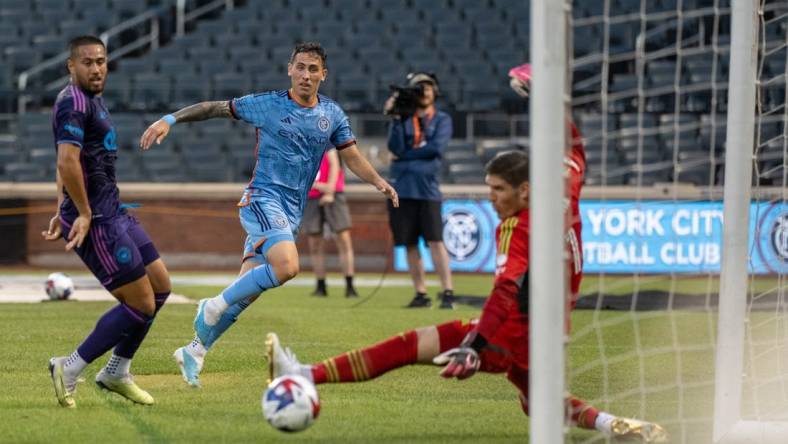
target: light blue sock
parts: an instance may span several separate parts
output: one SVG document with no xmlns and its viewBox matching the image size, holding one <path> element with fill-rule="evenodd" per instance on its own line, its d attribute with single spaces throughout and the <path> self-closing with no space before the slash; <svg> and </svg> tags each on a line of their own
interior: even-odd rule
<svg viewBox="0 0 788 444">
<path fill-rule="evenodd" d="M 211 335 L 208 341 L 202 345 L 208 350 L 223 334 L 227 330 L 234 324 L 240 314 L 254 302 L 258 298 L 255 296 L 243 300 L 231 306 L 224 312 L 216 325 L 211 328 Z"/>
<path fill-rule="evenodd" d="M 268 264 L 263 264 L 254 268 L 240 277 L 223 291 L 222 295 L 224 300 L 228 306 L 232 306 L 241 301 L 250 297 L 257 296 L 263 291 L 267 289 L 279 286 L 280 284 L 275 275 L 272 267 Z"/>
</svg>

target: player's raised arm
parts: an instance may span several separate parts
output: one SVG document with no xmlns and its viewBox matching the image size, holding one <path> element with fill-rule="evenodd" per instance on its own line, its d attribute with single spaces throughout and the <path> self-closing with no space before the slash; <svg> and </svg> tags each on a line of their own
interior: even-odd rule
<svg viewBox="0 0 788 444">
<path fill-rule="evenodd" d="M 382 193 L 391 199 L 394 207 L 399 207 L 398 195 L 392 186 L 378 174 L 368 161 L 363 157 L 355 144 L 339 150 L 339 155 L 351 171 L 364 181 L 374 186 Z"/>
<path fill-rule="evenodd" d="M 140 146 L 143 150 L 148 150 L 155 140 L 158 145 L 167 135 L 171 126 L 178 122 L 185 122 L 200 121 L 215 118 L 233 118 L 233 114 L 231 110 L 229 101 L 208 101 L 191 105 L 175 112 L 164 116 L 149 126 L 141 137 Z"/>
</svg>

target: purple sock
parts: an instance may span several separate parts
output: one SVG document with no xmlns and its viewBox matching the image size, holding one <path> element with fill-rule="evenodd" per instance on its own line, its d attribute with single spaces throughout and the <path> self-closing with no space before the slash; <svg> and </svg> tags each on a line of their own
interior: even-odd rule
<svg viewBox="0 0 788 444">
<path fill-rule="evenodd" d="M 128 336 L 136 333 L 141 329 L 145 329 L 153 318 L 125 304 L 121 303 L 107 311 L 98 321 L 94 329 L 77 349 L 78 353 L 86 362 L 90 363 L 105 353 L 122 340 Z"/>
<path fill-rule="evenodd" d="M 151 318 L 151 322 L 148 322 L 146 326 L 135 333 L 133 333 L 121 340 L 114 349 L 114 354 L 123 358 L 132 359 L 138 349 L 145 338 L 153 322 L 153 318 Z M 154 293 L 156 310 L 153 316 L 154 318 L 168 298 L 171 292 L 167 292 L 163 293 Z"/>
</svg>

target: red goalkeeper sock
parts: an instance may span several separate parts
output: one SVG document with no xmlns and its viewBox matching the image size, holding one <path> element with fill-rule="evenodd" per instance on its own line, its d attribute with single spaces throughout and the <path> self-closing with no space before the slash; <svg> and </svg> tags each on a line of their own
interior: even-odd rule
<svg viewBox="0 0 788 444">
<path fill-rule="evenodd" d="M 587 404 L 583 401 L 571 395 L 566 401 L 567 415 L 570 419 L 572 425 L 576 425 L 582 428 L 594 430 L 595 428 L 595 424 L 599 411 L 594 407 Z"/>
<path fill-rule="evenodd" d="M 412 330 L 390 338 L 373 346 L 358 350 L 354 350 L 326 360 L 312 366 L 314 384 L 345 382 L 359 382 L 375 378 L 393 369 L 417 363 L 417 350 L 418 344 L 416 332 Z"/>
<path fill-rule="evenodd" d="M 566 416 L 569 420 L 571 425 L 576 425 L 582 428 L 594 430 L 596 421 L 599 411 L 594 407 L 571 395 L 565 399 Z M 508 373 L 508 379 L 518 387 L 520 391 L 520 400 L 522 409 L 527 416 L 529 414 L 528 391 L 528 370 L 513 364 Z"/>
</svg>

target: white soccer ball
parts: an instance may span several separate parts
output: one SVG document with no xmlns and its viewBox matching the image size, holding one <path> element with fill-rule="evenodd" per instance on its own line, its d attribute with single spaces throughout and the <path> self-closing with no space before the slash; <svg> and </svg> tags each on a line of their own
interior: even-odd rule
<svg viewBox="0 0 788 444">
<path fill-rule="evenodd" d="M 50 300 L 66 300 L 74 293 L 74 284 L 72 279 L 63 273 L 56 272 L 49 275 L 46 280 L 45 287 L 46 293 Z"/>
<path fill-rule="evenodd" d="M 284 375 L 274 380 L 263 393 L 262 402 L 263 413 L 267 421 L 278 430 L 285 432 L 294 432 L 301 431 L 309 427 L 319 415 L 320 403 L 315 385 L 300 375 Z"/>
</svg>

